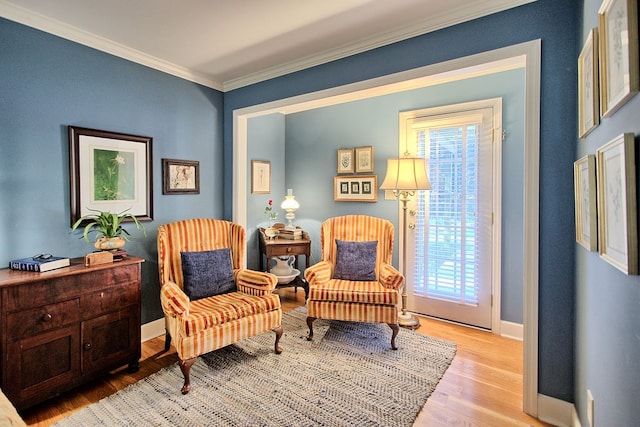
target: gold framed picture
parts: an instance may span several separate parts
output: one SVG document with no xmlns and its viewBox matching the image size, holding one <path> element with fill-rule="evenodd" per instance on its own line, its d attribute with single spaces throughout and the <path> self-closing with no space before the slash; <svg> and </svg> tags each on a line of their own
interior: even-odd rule
<svg viewBox="0 0 640 427">
<path fill-rule="evenodd" d="M 364 202 L 377 202 L 377 196 L 378 192 L 376 175 L 369 176 L 334 176 L 334 200 L 337 201 Z"/>
<path fill-rule="evenodd" d="M 374 159 L 373 146 L 366 146 L 364 147 L 357 147 L 355 150 L 355 173 L 374 173 Z"/>
<path fill-rule="evenodd" d="M 251 162 L 251 194 L 270 194 L 271 180 L 271 161 L 253 160 Z"/>
<path fill-rule="evenodd" d="M 631 275 L 638 275 L 638 255 L 636 195 L 635 150 L 635 138 L 633 133 L 625 133 L 605 144 L 596 151 L 597 163 L 597 189 L 599 253 L 601 257 L 624 273 Z"/>
<path fill-rule="evenodd" d="M 596 188 L 595 155 L 587 155 L 574 162 L 574 180 L 576 241 L 587 249 L 593 251 L 597 250 L 597 235 Z"/>
<path fill-rule="evenodd" d="M 640 90 L 638 37 L 637 0 L 604 0 L 598 12 L 598 32 L 600 43 L 600 71 L 601 113 L 602 117 L 609 117 L 622 106 Z"/>
<path fill-rule="evenodd" d="M 337 173 L 339 174 L 354 173 L 354 149 L 337 149 Z"/>
<path fill-rule="evenodd" d="M 597 28 L 593 28 L 589 33 L 578 59 L 578 93 L 579 115 L 579 138 L 585 138 L 591 131 L 597 127 L 600 121 L 599 82 L 598 61 L 598 32 Z"/>
</svg>

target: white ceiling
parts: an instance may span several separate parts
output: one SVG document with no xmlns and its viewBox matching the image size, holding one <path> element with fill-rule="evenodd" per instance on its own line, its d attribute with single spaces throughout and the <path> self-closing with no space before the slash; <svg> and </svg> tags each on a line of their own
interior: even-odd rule
<svg viewBox="0 0 640 427">
<path fill-rule="evenodd" d="M 536 0 L 54 0 L 0 0 L 0 16 L 7 18 L 116 55 L 221 90 L 229 90 L 388 44 Z"/>
</svg>

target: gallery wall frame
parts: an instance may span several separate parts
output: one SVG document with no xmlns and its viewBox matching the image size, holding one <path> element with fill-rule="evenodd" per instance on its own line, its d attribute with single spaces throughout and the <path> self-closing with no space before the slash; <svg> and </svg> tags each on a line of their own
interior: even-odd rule
<svg viewBox="0 0 640 427">
<path fill-rule="evenodd" d="M 352 175 L 354 176 L 334 176 L 334 201 L 355 202 L 377 202 L 378 196 L 377 175 L 365 176 Z"/>
<path fill-rule="evenodd" d="M 593 251 L 597 251 L 597 215 L 596 192 L 596 164 L 595 155 L 589 154 L 574 162 L 574 180 L 576 241 L 588 250 Z"/>
<path fill-rule="evenodd" d="M 637 206 L 636 195 L 635 140 L 634 133 L 624 133 L 605 144 L 596 150 L 597 170 L 597 192 L 599 252 L 601 257 L 624 273 L 637 276 L 638 272 Z"/>
<path fill-rule="evenodd" d="M 72 225 L 83 216 L 95 213 L 94 211 L 108 211 L 114 213 L 126 211 L 134 216 L 140 221 L 151 221 L 153 217 L 152 148 L 152 138 L 150 137 L 72 126 L 68 126 L 70 181 L 70 221 Z M 124 221 L 133 221 L 131 218 Z"/>
<path fill-rule="evenodd" d="M 578 94 L 579 116 L 579 138 L 585 138 L 591 131 L 597 127 L 600 121 L 599 65 L 599 56 L 598 33 L 597 28 L 592 28 L 589 33 L 578 59 Z"/>
<path fill-rule="evenodd" d="M 271 194 L 271 161 L 255 160 L 251 160 L 251 194 Z"/>
<path fill-rule="evenodd" d="M 362 147 L 357 147 L 355 150 L 355 172 L 358 173 L 370 173 L 370 174 L 374 172 L 374 151 L 373 146 L 366 146 Z"/>
<path fill-rule="evenodd" d="M 611 116 L 640 90 L 638 39 L 638 23 L 637 0 L 604 0 L 598 12 L 598 34 L 600 50 L 599 54 L 600 64 L 600 91 L 601 117 Z"/>
<path fill-rule="evenodd" d="M 200 172 L 199 161 L 182 160 L 162 158 L 163 182 L 163 194 L 200 194 Z"/>
<path fill-rule="evenodd" d="M 337 174 L 341 174 L 354 173 L 354 150 L 351 148 L 347 149 L 337 149 Z"/>
</svg>

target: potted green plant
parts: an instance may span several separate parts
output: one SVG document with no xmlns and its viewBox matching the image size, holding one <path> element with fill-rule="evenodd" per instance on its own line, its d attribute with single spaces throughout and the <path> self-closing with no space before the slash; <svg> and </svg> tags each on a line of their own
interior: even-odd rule
<svg viewBox="0 0 640 427">
<path fill-rule="evenodd" d="M 98 233 L 96 241 L 94 245 L 97 249 L 104 250 L 120 249 L 129 239 L 126 237 L 131 234 L 121 226 L 126 219 L 130 219 L 135 223 L 137 230 L 142 230 L 146 237 L 146 232 L 145 228 L 133 214 L 126 212 L 130 209 L 117 213 L 88 209 L 97 213 L 83 216 L 76 221 L 71 228 L 72 233 L 84 224 L 83 237 L 87 243 L 91 243 L 88 238 L 89 233 L 94 232 Z"/>
</svg>

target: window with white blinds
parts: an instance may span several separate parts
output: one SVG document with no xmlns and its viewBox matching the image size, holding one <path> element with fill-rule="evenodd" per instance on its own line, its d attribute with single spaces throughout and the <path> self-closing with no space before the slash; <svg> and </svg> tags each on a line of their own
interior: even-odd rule
<svg viewBox="0 0 640 427">
<path fill-rule="evenodd" d="M 477 114 L 438 120 L 431 120 L 428 124 L 415 121 L 411 125 L 417 145 L 418 155 L 428 159 L 428 173 L 432 190 L 417 194 L 416 204 L 414 249 L 416 261 L 413 265 L 413 293 L 466 305 L 478 305 L 479 282 L 489 266 L 482 266 L 479 242 L 483 227 L 488 227 L 479 220 L 481 207 L 478 196 L 482 184 L 479 178 L 482 116 Z"/>
</svg>

